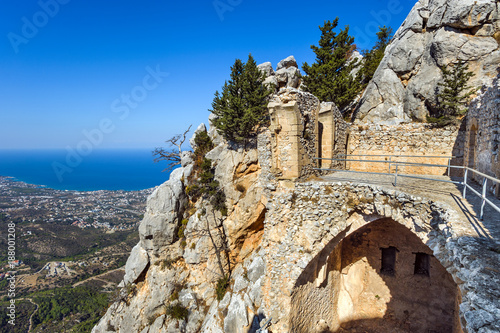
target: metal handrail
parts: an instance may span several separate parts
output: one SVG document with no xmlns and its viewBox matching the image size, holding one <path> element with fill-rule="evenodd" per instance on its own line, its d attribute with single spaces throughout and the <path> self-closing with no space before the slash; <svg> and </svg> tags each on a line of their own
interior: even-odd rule
<svg viewBox="0 0 500 333">
<path fill-rule="evenodd" d="M 394 186 L 397 186 L 397 181 L 398 177 L 412 178 L 419 179 L 452 183 L 462 185 L 464 186 L 463 193 L 462 192 L 463 198 L 466 198 L 466 190 L 468 189 L 481 198 L 480 220 L 483 220 L 485 203 L 487 203 L 493 208 L 500 213 L 500 208 L 486 197 L 488 180 L 498 183 L 500 183 L 500 179 L 495 178 L 469 167 L 463 166 L 455 166 L 450 164 L 450 158 L 447 165 L 409 162 L 403 162 L 388 160 L 389 161 L 373 160 L 359 160 L 332 158 L 314 158 L 318 160 L 325 160 L 360 162 L 389 163 L 389 173 L 372 172 L 337 169 L 313 168 L 314 170 L 331 171 L 342 171 L 354 173 L 376 174 L 383 175 L 395 175 Z M 444 180 L 433 178 L 400 174 L 398 172 L 399 166 L 405 166 L 403 165 L 416 166 L 439 167 L 446 167 L 447 169 L 448 177 L 450 174 L 450 168 L 465 169 L 463 181 Z M 467 183 L 467 177 L 469 171 L 483 177 L 482 193 L 478 192 Z M 395 173 L 391 173 L 391 164 L 396 164 Z M 358 155 L 361 156 L 392 156 L 390 155 Z M 349 156 L 344 154 L 341 154 L 337 156 Z M 441 156 L 441 158 L 448 158 L 448 156 Z M 423 157 L 431 157 L 429 156 L 420 156 Z M 357 155 L 349 155 L 353 156 Z"/>
<path fill-rule="evenodd" d="M 356 156 L 360 157 L 365 156 L 387 157 L 402 157 L 421 158 L 452 158 L 463 157 L 461 156 L 437 156 L 417 155 L 393 155 L 383 154 L 379 155 L 361 154 L 339 154 L 336 156 Z"/>
<path fill-rule="evenodd" d="M 453 155 L 449 156 L 445 155 L 437 156 L 415 155 L 392 155 L 384 154 L 380 155 L 358 154 L 346 155 L 348 154 L 339 154 L 335 156 L 344 156 L 367 157 L 367 156 L 374 157 L 389 157 L 389 160 L 382 161 L 370 160 L 365 161 L 358 159 L 353 160 L 345 159 L 345 161 L 350 162 L 372 162 L 389 163 L 389 172 L 390 172 L 392 164 L 399 163 L 404 163 L 406 162 L 392 161 L 393 156 L 395 158 L 407 157 L 408 158 L 447 158 L 448 160 L 448 176 L 450 176 L 450 170 L 449 166 L 451 165 L 451 161 L 453 158 L 464 157 L 462 156 L 455 156 Z M 312 159 L 325 160 L 337 160 L 339 159 L 327 158 L 314 158 Z M 427 165 L 430 166 L 432 165 Z"/>
</svg>

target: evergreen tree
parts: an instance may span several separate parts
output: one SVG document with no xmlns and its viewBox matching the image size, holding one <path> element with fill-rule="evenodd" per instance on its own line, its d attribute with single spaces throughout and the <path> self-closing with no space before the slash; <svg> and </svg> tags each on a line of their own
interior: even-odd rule
<svg viewBox="0 0 500 333">
<path fill-rule="evenodd" d="M 467 112 L 467 108 L 465 106 L 469 101 L 472 94 L 473 94 L 477 91 L 470 86 L 468 86 L 468 81 L 475 74 L 467 70 L 469 65 L 464 62 L 460 60 L 457 64 L 451 65 L 451 69 L 449 69 L 444 66 L 441 67 L 441 71 L 443 75 L 443 82 L 437 84 L 442 88 L 441 92 L 437 94 L 439 116 L 459 116 L 463 115 Z"/>
<path fill-rule="evenodd" d="M 349 27 L 347 26 L 337 34 L 333 30 L 338 26 L 338 16 L 333 22 L 327 21 L 324 25 L 319 27 L 321 31 L 321 36 L 319 42 L 319 46 L 311 45 L 311 48 L 316 55 L 316 62 L 310 66 L 305 62 L 302 68 L 306 74 L 303 78 L 303 82 L 307 91 L 312 93 L 322 101 L 333 101 L 341 110 L 351 103 L 357 95 L 360 89 L 360 83 L 349 73 L 360 64 L 356 61 L 350 61 L 349 56 L 351 54 L 354 41 L 353 37 L 349 36 Z"/>
<path fill-rule="evenodd" d="M 216 117 L 213 122 L 219 133 L 227 140 L 238 142 L 242 142 L 248 139 L 251 134 L 255 132 L 257 125 L 266 124 L 267 118 L 267 98 L 272 92 L 270 88 L 262 85 L 266 75 L 259 70 L 255 61 L 250 54 L 247 62 L 243 63 L 240 59 L 236 59 L 235 63 L 231 68 L 230 80 L 225 82 L 221 93 L 216 91 L 211 111 Z"/>
<path fill-rule="evenodd" d="M 372 78 L 382 59 L 384 55 L 385 50 L 390 41 L 392 37 L 392 28 L 384 26 L 379 28 L 379 32 L 377 32 L 377 41 L 374 47 L 370 50 L 365 50 L 363 53 L 363 65 L 359 72 L 358 71 L 359 78 L 363 87 L 367 85 Z"/>
</svg>

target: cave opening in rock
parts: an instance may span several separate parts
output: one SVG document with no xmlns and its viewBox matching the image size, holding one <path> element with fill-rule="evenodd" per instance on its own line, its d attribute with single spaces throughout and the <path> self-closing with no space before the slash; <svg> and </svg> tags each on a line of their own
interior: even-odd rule
<svg viewBox="0 0 500 333">
<path fill-rule="evenodd" d="M 291 332 L 389 332 L 422 333 L 435 332 L 449 333 L 462 332 L 458 314 L 458 306 L 460 302 L 460 291 L 451 276 L 434 256 L 429 248 L 409 229 L 391 219 L 383 218 L 367 224 L 346 236 L 340 236 L 327 245 L 324 252 L 319 254 L 303 272 L 296 285 L 292 294 L 292 306 L 290 318 Z"/>
</svg>

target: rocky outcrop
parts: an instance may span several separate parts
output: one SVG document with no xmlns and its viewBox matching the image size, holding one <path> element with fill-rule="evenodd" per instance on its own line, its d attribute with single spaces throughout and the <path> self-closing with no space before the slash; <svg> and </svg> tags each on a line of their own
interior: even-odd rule
<svg viewBox="0 0 500 333">
<path fill-rule="evenodd" d="M 278 91 L 281 88 L 299 88 L 301 81 L 301 75 L 296 61 L 293 56 L 289 56 L 279 62 L 277 66 L 276 71 L 274 71 L 270 62 L 268 62 L 258 65 L 258 68 L 267 76 L 263 84 L 271 84 L 275 86 Z"/>
<path fill-rule="evenodd" d="M 227 216 L 221 229 L 218 222 L 221 217 L 220 213 L 210 211 L 209 203 L 201 199 L 192 203 L 186 193 L 189 178 L 194 171 L 195 164 L 193 152 L 183 152 L 180 167 L 172 172 L 169 180 L 157 188 L 148 199 L 146 214 L 139 227 L 140 241 L 134 248 L 127 262 L 124 280 L 121 284 L 120 300 L 114 303 L 94 329 L 93 333 L 110 332 L 142 332 L 146 333 L 181 332 L 247 332 L 254 327 L 254 331 L 260 327 L 259 322 L 263 317 L 260 309 L 262 300 L 261 285 L 265 267 L 259 248 L 263 233 L 266 204 L 263 185 L 268 185 L 271 176 L 267 175 L 265 180 L 261 179 L 261 162 L 269 171 L 266 154 L 268 149 L 259 145 L 266 145 L 268 141 L 260 139 L 261 143 L 249 149 L 234 147 L 226 142 L 211 128 L 208 132 L 216 146 L 204 156 L 212 160 L 215 176 L 226 196 Z M 216 282 L 221 277 L 212 238 L 220 248 L 227 246 L 229 255 L 231 274 L 231 287 L 222 300 L 216 300 Z M 184 319 L 174 319 L 169 311 L 172 306 L 187 308 L 189 315 Z M 196 130 L 190 141 L 195 148 L 194 136 L 208 130 L 202 123 Z M 211 236 L 206 232 L 209 225 Z"/>
<path fill-rule="evenodd" d="M 169 180 L 157 188 L 149 197 L 145 215 L 139 227 L 140 241 L 140 246 L 144 249 L 151 255 L 159 256 L 170 245 L 175 241 L 179 223 L 184 211 L 184 205 L 187 200 L 184 190 L 184 186 L 181 180 L 184 174 L 184 168 L 179 168 L 172 172 Z"/>
<path fill-rule="evenodd" d="M 470 81 L 471 85 L 477 87 L 490 84 L 497 73 L 500 62 L 500 26 L 498 2 L 491 0 L 474 1 L 470 0 L 420 0 L 415 5 L 406 19 L 398 30 L 387 48 L 383 59 L 372 80 L 367 87 L 355 112 L 356 122 L 389 125 L 416 120 L 425 121 L 435 102 L 436 89 L 442 77 L 440 67 L 461 60 L 468 62 L 469 68 L 475 75 Z"/>
</svg>

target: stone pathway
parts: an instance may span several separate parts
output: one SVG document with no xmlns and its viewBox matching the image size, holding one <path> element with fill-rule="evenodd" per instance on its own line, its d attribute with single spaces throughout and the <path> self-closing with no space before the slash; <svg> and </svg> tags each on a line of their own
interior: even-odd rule
<svg viewBox="0 0 500 333">
<path fill-rule="evenodd" d="M 398 177 L 397 186 L 393 186 L 395 176 L 354 173 L 340 171 L 321 177 L 323 181 L 342 182 L 349 182 L 361 184 L 368 184 L 380 186 L 389 189 L 395 189 L 415 196 L 424 197 L 437 202 L 445 202 L 463 216 L 463 220 L 467 222 L 475 234 L 477 236 L 491 240 L 500 246 L 500 214 L 486 203 L 484 210 L 484 216 L 483 221 L 479 220 L 479 215 L 481 203 L 481 199 L 470 191 L 467 191 L 466 200 L 462 198 L 463 186 L 451 183 L 402 177 Z M 446 176 L 428 176 L 426 177 L 442 180 L 451 180 Z M 500 207 L 500 201 L 491 195 L 487 197 Z M 472 186 L 481 194 L 481 187 L 473 182 Z M 458 181 L 461 179 L 453 179 Z"/>
</svg>

